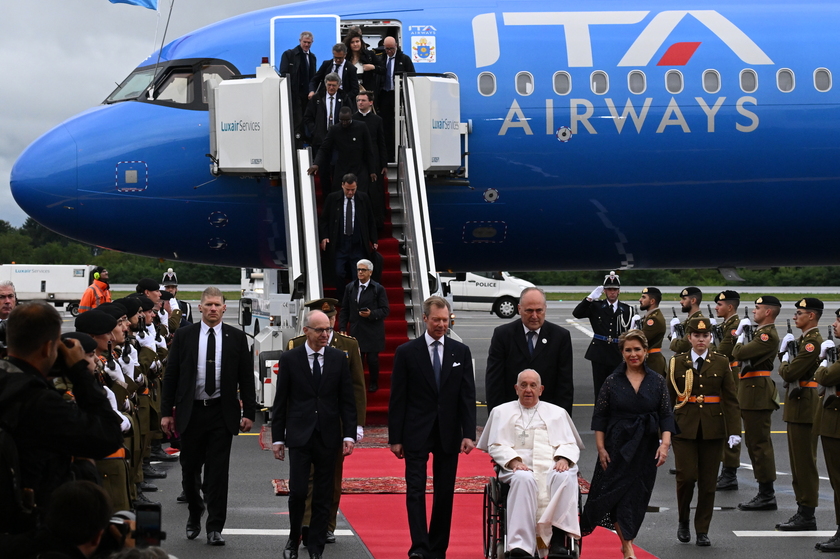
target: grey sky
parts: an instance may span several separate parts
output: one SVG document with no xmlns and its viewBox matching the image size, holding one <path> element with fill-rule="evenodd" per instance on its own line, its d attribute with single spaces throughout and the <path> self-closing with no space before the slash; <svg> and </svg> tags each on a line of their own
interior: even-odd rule
<svg viewBox="0 0 840 559">
<path fill-rule="evenodd" d="M 155 31 L 159 45 L 172 0 L 160 0 L 160 12 L 125 4 L 112 4 L 107 0 L 35 0 L 31 2 L 4 3 L 0 33 L 0 59 L 4 71 L 0 90 L 0 187 L 0 218 L 16 226 L 22 225 L 27 216 L 15 203 L 9 188 L 9 178 L 14 162 L 26 147 L 42 134 L 72 116 L 102 102 L 121 81 L 155 49 Z M 289 2 L 285 0 L 176 0 L 166 42 L 198 28 L 232 16 Z"/>
</svg>

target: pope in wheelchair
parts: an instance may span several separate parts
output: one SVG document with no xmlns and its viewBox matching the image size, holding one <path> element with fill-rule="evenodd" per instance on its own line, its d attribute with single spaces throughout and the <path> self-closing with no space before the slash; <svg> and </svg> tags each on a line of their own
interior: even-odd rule
<svg viewBox="0 0 840 559">
<path fill-rule="evenodd" d="M 509 485 L 506 509 L 506 528 L 505 557 L 547 557 L 551 559 L 577 556 L 577 546 L 580 539 L 578 470 L 577 463 L 584 445 L 568 413 L 561 407 L 538 400 L 543 390 L 540 377 L 536 371 L 528 369 L 519 373 L 515 388 L 518 400 L 499 405 L 492 410 L 477 447 L 489 453 L 498 467 L 498 480 Z"/>
</svg>

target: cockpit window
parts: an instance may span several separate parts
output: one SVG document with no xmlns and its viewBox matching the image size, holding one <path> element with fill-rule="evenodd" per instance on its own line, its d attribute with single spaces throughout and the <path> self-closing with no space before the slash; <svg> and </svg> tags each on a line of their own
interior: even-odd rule
<svg viewBox="0 0 840 559">
<path fill-rule="evenodd" d="M 202 81 L 201 86 L 202 102 L 207 103 L 207 98 L 208 92 L 220 84 L 224 80 L 229 79 L 235 75 L 234 71 L 225 65 L 217 64 L 207 64 L 202 67 L 201 72 Z"/>
<path fill-rule="evenodd" d="M 136 70 L 129 75 L 110 96 L 106 99 L 105 103 L 111 103 L 128 100 L 135 99 L 141 95 L 148 87 L 154 77 L 155 67 L 149 67 Z"/>
<path fill-rule="evenodd" d="M 155 88 L 153 98 L 158 101 L 167 101 L 178 104 L 188 104 L 192 102 L 194 98 L 193 75 L 192 71 L 173 71 L 167 75 L 163 81 Z"/>
</svg>

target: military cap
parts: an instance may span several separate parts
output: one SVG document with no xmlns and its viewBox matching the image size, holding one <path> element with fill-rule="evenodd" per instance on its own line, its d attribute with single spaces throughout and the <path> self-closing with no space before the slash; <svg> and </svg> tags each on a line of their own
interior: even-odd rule
<svg viewBox="0 0 840 559">
<path fill-rule="evenodd" d="M 607 276 L 606 274 L 603 284 L 603 288 L 620 288 L 620 278 L 616 275 L 615 271 L 611 271 Z"/>
<path fill-rule="evenodd" d="M 740 301 L 740 295 L 736 291 L 730 290 L 725 290 L 714 297 L 714 302 L 725 301 L 723 302 L 736 301 Z"/>
<path fill-rule="evenodd" d="M 324 312 L 329 317 L 335 316 L 337 312 L 335 306 L 338 302 L 338 300 L 333 298 L 320 298 L 322 299 L 312 300 L 304 303 L 305 307 L 312 311 L 318 310 Z"/>
<path fill-rule="evenodd" d="M 167 291 L 161 291 L 161 300 L 170 300 L 174 298 L 173 294 Z"/>
<path fill-rule="evenodd" d="M 75 325 L 76 331 L 85 333 L 94 336 L 109 333 L 117 326 L 117 319 L 106 313 L 97 309 L 94 309 L 79 315 L 75 320 Z"/>
<path fill-rule="evenodd" d="M 702 294 L 702 291 L 697 287 L 695 287 L 691 286 L 693 287 L 688 287 L 684 289 L 680 292 L 680 297 L 684 297 Z"/>
<path fill-rule="evenodd" d="M 840 317 L 840 308 L 838 308 L 836 312 L 835 310 L 835 314 L 839 319 Z"/>
<path fill-rule="evenodd" d="M 695 332 L 698 333 L 711 333 L 711 323 L 709 319 L 704 317 L 695 317 L 688 321 L 686 325 L 686 329 L 687 333 Z"/>
<path fill-rule="evenodd" d="M 98 346 L 97 342 L 89 335 L 83 332 L 66 332 L 61 335 L 62 339 L 70 338 L 79 340 L 81 347 L 85 353 L 89 353 L 95 351 Z"/>
<path fill-rule="evenodd" d="M 178 282 L 177 277 L 172 268 L 168 268 L 168 270 L 164 274 L 162 279 L 161 284 L 165 286 L 177 286 Z"/>
<path fill-rule="evenodd" d="M 816 298 L 811 297 L 807 297 L 799 300 L 795 305 L 797 309 L 804 309 L 810 311 L 817 311 L 822 312 L 824 309 L 824 305 L 822 301 Z"/>
<path fill-rule="evenodd" d="M 661 290 L 655 287 L 647 287 L 642 290 L 642 294 L 646 294 L 654 297 L 655 298 L 660 298 L 661 300 Z"/>
<path fill-rule="evenodd" d="M 781 307 L 781 303 L 777 297 L 770 295 L 766 296 L 762 296 L 755 300 L 755 305 L 766 305 L 770 306 Z"/>
<path fill-rule="evenodd" d="M 137 296 L 136 296 L 119 299 L 112 302 L 122 305 L 126 310 L 126 316 L 130 318 L 136 315 L 139 311 L 141 307 L 141 304 Z"/>
<path fill-rule="evenodd" d="M 103 303 L 95 309 L 106 313 L 118 320 L 122 317 L 127 315 L 127 309 L 124 305 L 115 302 Z"/>
<path fill-rule="evenodd" d="M 147 278 L 142 278 L 138 283 L 136 287 L 136 293 L 143 293 L 148 290 L 149 291 L 160 291 L 160 284 L 151 279 Z"/>
<path fill-rule="evenodd" d="M 154 305 L 151 299 L 144 295 L 139 293 L 135 293 L 127 296 L 127 298 L 135 299 L 139 302 L 141 311 L 148 311 L 153 309 Z"/>
</svg>

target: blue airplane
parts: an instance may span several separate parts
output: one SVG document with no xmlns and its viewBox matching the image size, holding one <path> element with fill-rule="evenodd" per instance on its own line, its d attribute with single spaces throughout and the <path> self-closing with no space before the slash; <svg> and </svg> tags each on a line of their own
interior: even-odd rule
<svg viewBox="0 0 840 559">
<path fill-rule="evenodd" d="M 366 37 L 395 36 L 419 73 L 454 74 L 460 83 L 461 121 L 470 123 L 467 181 L 430 181 L 427 193 L 436 263 L 439 270 L 546 269 L 709 268 L 821 265 L 836 263 L 829 232 L 840 183 L 840 107 L 832 76 L 838 69 L 840 4 L 745 0 L 736 2 L 592 0 L 587 5 L 525 0 L 401 3 L 372 0 L 356 3 L 321 0 L 266 9 L 219 22 L 172 41 L 136 68 L 105 102 L 61 124 L 37 140 L 19 157 L 12 171 L 11 188 L 16 201 L 31 216 L 49 228 L 80 241 L 131 253 L 195 262 L 242 267 L 282 267 L 272 248 L 285 243 L 283 190 L 256 177 L 215 176 L 210 172 L 208 107 L 202 81 L 252 74 L 264 56 L 276 67 L 282 52 L 297 45 L 300 30 L 313 30 L 319 63 L 329 57 L 339 26 L 361 25 Z M 334 14 L 337 18 L 292 17 Z M 771 227 L 784 225 L 787 235 Z"/>
</svg>

